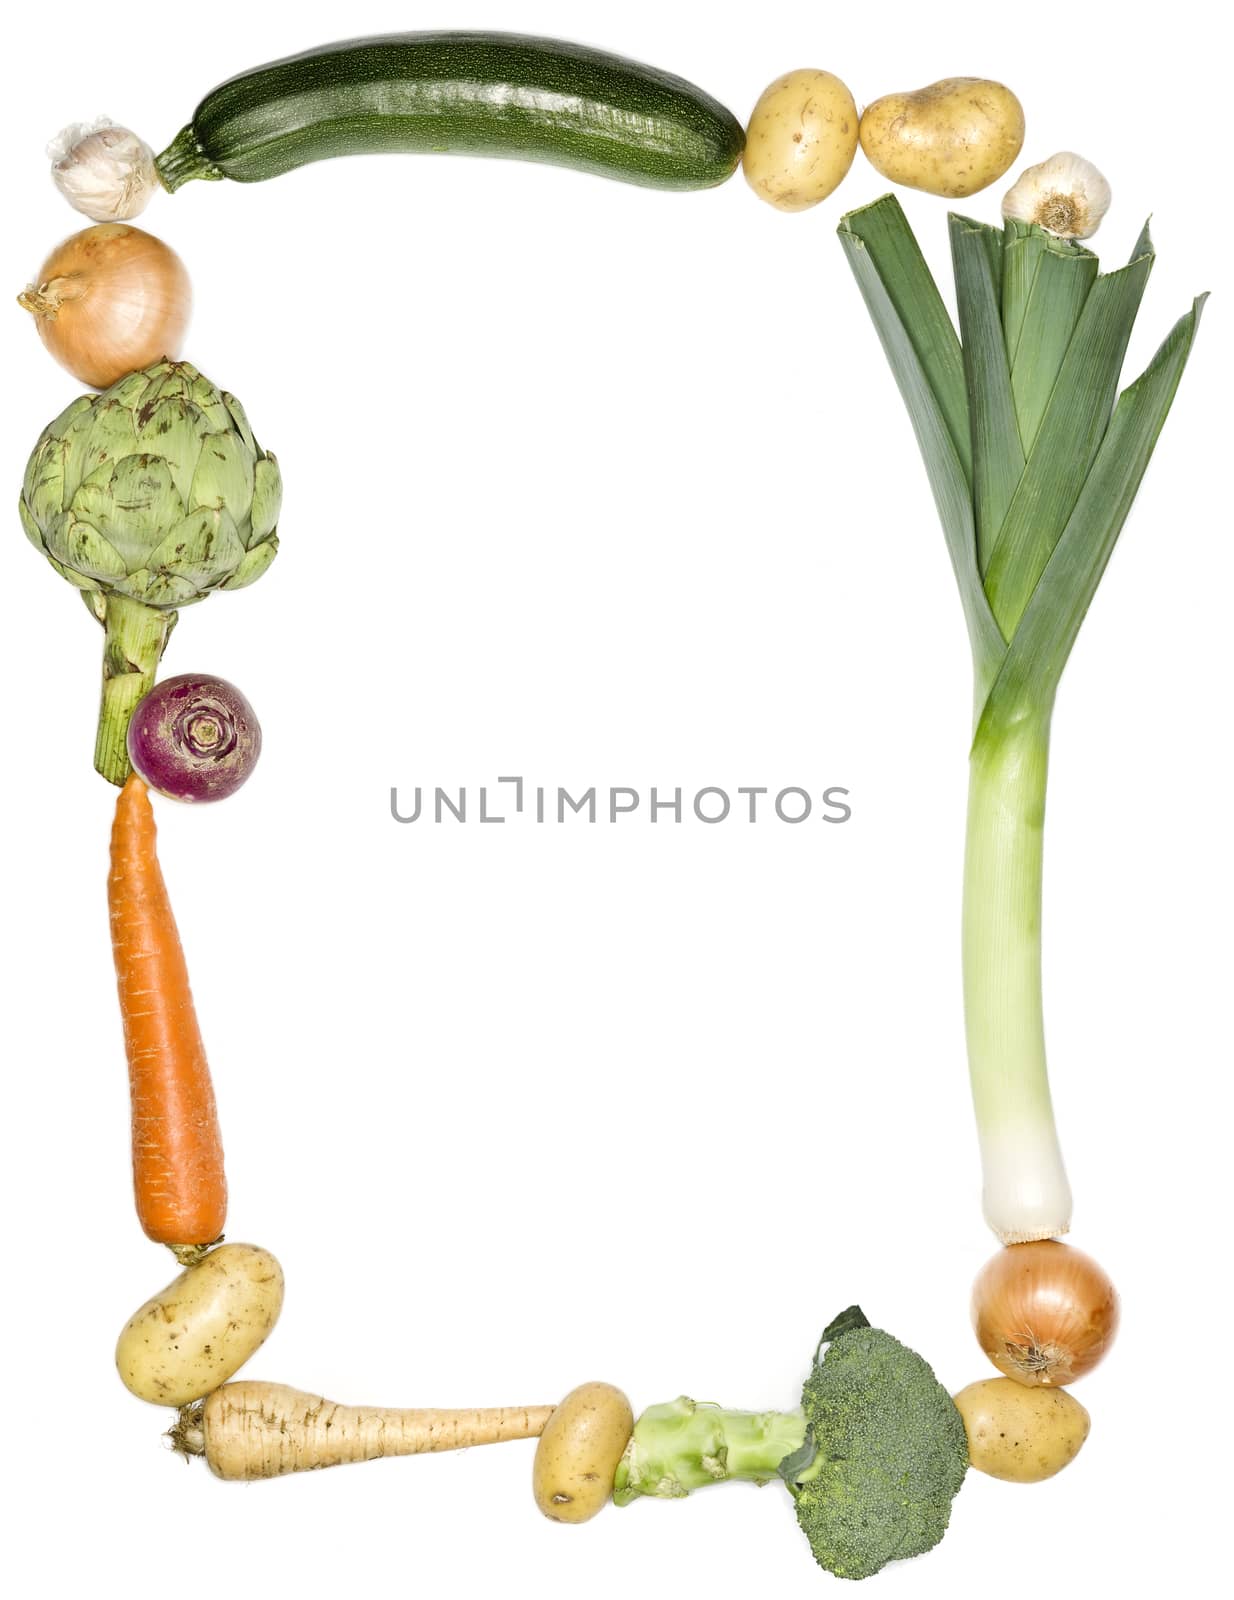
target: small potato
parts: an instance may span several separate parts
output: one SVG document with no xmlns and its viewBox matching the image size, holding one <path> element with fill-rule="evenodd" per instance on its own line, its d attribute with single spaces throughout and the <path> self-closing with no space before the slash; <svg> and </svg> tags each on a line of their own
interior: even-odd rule
<svg viewBox="0 0 1234 1600">
<path fill-rule="evenodd" d="M 1015 160 L 1023 144 L 1025 128 L 1023 109 L 1015 95 L 1000 83 L 979 78 L 949 78 L 917 91 L 887 95 L 868 105 L 860 122 L 860 143 L 871 164 L 889 181 L 952 199 L 974 195 L 1001 177 Z"/>
<path fill-rule="evenodd" d="M 633 1431 L 633 1413 L 624 1393 L 605 1382 L 588 1382 L 570 1392 L 551 1415 L 538 1442 L 533 1469 L 533 1491 L 536 1503 L 546 1517 L 564 1523 L 582 1523 L 599 1513 L 611 1495 L 615 1471 Z"/>
<path fill-rule="evenodd" d="M 159 1405 L 179 1407 L 208 1394 L 232 1377 L 266 1339 L 281 1311 L 284 1284 L 282 1270 L 272 1254 L 251 1244 L 222 1244 L 186 1270 L 136 1312 L 121 1332 L 115 1356 L 122 1381 L 136 1396 Z"/>
<path fill-rule="evenodd" d="M 954 1397 L 967 1432 L 971 1465 L 978 1470 L 1002 1480 L 1026 1483 L 1042 1481 L 1058 1473 L 1075 1458 L 1088 1435 L 1091 1421 L 1086 1410 L 1065 1388 L 1029 1387 L 1004 1377 L 974 1382 Z"/>
<path fill-rule="evenodd" d="M 857 148 L 859 118 L 853 97 L 843 82 L 828 71 L 801 68 L 773 82 L 760 97 L 750 117 L 743 157 L 743 173 L 758 197 L 784 211 L 800 211 L 812 207 L 831 194 L 848 172 Z"/>
</svg>

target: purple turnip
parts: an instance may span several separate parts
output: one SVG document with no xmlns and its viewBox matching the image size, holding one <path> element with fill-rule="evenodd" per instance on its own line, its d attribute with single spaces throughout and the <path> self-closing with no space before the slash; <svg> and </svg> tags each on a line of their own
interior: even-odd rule
<svg viewBox="0 0 1234 1600">
<path fill-rule="evenodd" d="M 248 778 L 261 750 L 261 730 L 250 703 L 234 685 L 219 677 L 197 673 L 174 676 L 159 683 L 139 702 L 128 727 L 127 746 L 132 767 L 149 787 L 173 799 L 196 802 L 220 800 L 234 793 Z"/>
</svg>

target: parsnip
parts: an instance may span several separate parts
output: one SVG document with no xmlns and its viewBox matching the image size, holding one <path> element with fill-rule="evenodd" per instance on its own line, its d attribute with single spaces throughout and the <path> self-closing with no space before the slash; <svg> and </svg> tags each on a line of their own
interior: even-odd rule
<svg viewBox="0 0 1234 1600">
<path fill-rule="evenodd" d="M 224 1385 L 198 1405 L 184 1408 L 171 1437 L 178 1448 L 188 1454 L 203 1455 L 214 1474 L 223 1479 L 252 1480 L 383 1457 L 442 1451 L 539 1436 L 553 1412 L 552 1406 L 475 1409 L 398 1409 L 346 1406 L 279 1384 L 248 1380 Z"/>
</svg>

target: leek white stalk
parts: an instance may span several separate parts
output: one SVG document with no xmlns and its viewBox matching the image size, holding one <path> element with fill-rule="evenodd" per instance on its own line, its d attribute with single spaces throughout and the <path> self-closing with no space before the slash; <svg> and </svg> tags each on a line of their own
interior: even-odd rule
<svg viewBox="0 0 1234 1600">
<path fill-rule="evenodd" d="M 1117 394 L 1122 362 L 1154 255 L 1146 227 L 1127 265 L 1102 276 L 1090 251 L 1012 216 L 1002 231 L 953 215 L 950 220 L 960 338 L 896 200 L 891 195 L 843 218 L 839 234 L 913 421 L 963 602 L 973 656 L 975 693 L 963 907 L 963 963 L 967 1048 L 984 1174 L 985 1219 L 1005 1245 L 1051 1238 L 1070 1227 L 1071 1197 L 1057 1138 L 1046 1067 L 1041 985 L 1043 842 L 1050 716 L 1062 671 L 1148 463 L 1194 341 L 1203 297 L 1179 320 L 1139 379 Z"/>
<path fill-rule="evenodd" d="M 1067 1228 L 1072 1202 L 1056 1131 L 1047 1074 L 1041 984 L 1041 938 L 1044 824 L 1049 730 L 1032 718 L 997 739 L 987 739 L 971 753 L 963 909 L 963 966 L 967 1046 L 984 1175 L 983 1211 L 988 1222 L 1005 1244 L 1053 1236 Z"/>
</svg>

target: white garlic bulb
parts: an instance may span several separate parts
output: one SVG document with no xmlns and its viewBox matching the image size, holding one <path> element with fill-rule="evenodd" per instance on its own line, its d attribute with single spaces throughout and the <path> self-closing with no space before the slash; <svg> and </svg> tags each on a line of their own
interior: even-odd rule
<svg viewBox="0 0 1234 1600">
<path fill-rule="evenodd" d="M 1005 196 L 1002 205 L 1003 217 L 1037 225 L 1059 238 L 1087 239 L 1097 230 L 1110 204 L 1111 192 L 1108 182 L 1093 164 L 1071 152 L 1060 152 L 1047 160 L 1026 169 Z"/>
<path fill-rule="evenodd" d="M 70 125 L 47 145 L 55 184 L 73 208 L 97 222 L 128 221 L 141 213 L 159 184 L 151 148 L 135 134 L 102 116 L 91 123 Z"/>
</svg>

